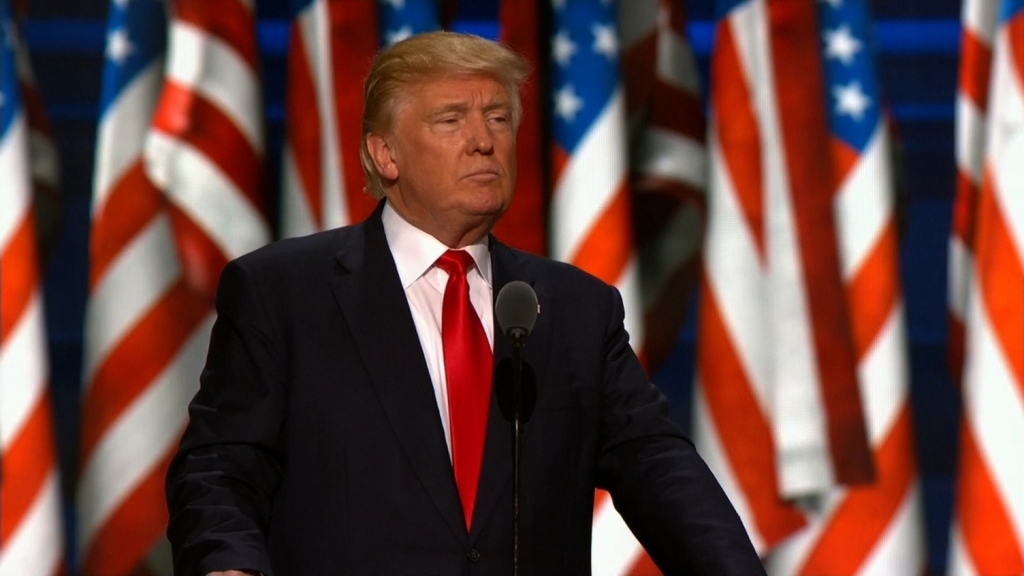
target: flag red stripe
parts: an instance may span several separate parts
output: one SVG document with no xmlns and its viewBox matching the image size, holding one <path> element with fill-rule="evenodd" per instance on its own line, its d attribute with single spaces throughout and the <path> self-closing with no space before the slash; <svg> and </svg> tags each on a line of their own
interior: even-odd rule
<svg viewBox="0 0 1024 576">
<path fill-rule="evenodd" d="M 706 126 L 701 99 L 698 94 L 682 90 L 660 79 L 656 79 L 654 89 L 652 94 L 653 102 L 650 121 L 653 125 L 677 133 L 697 142 L 703 142 L 705 138 Z"/>
<path fill-rule="evenodd" d="M 896 272 L 898 268 L 898 257 L 897 234 L 895 223 L 890 219 L 871 251 L 856 274 L 847 285 L 847 295 L 851 310 L 857 311 L 851 319 L 856 357 L 859 361 L 864 358 L 882 330 L 897 304 L 900 289 Z"/>
<path fill-rule="evenodd" d="M 255 36 L 252 32 L 254 23 L 254 13 L 238 0 L 175 0 L 173 3 L 175 19 L 195 26 L 203 30 L 205 34 L 217 37 L 232 47 L 247 63 L 251 69 L 258 69 L 258 48 Z"/>
<path fill-rule="evenodd" d="M 999 208 L 992 185 L 996 175 L 987 169 L 978 205 L 977 256 L 976 268 L 988 318 L 995 333 L 998 344 L 1012 374 L 1021 400 L 1024 401 L 1024 296 L 1024 263 L 1021 259 L 1024 255 L 1018 254 L 1006 222 Z"/>
<path fill-rule="evenodd" d="M 961 36 L 961 61 L 959 75 L 959 90 L 961 94 L 965 95 L 982 111 L 987 109 L 992 52 L 991 47 L 966 27 Z"/>
<path fill-rule="evenodd" d="M 55 444 L 49 407 L 49 394 L 45 391 L 33 408 L 23 427 L 18 431 L 7 450 L 3 452 L 2 467 L 3 482 L 0 486 L 0 542 L 7 542 L 14 530 L 18 527 L 44 487 L 47 477 L 55 465 L 55 456 L 52 451 Z"/>
<path fill-rule="evenodd" d="M 207 303 L 213 303 L 221 272 L 228 261 L 221 249 L 206 232 L 197 225 L 189 216 L 176 206 L 172 205 L 167 209 L 174 235 L 174 240 L 180 259 L 187 284 L 207 297 Z"/>
<path fill-rule="evenodd" d="M 714 109 L 719 116 L 716 120 L 718 146 L 734 188 L 747 225 L 762 261 L 766 258 L 766 251 L 763 224 L 763 170 L 761 161 L 760 132 L 755 113 L 752 107 L 753 103 L 732 32 L 727 20 L 723 20 L 717 27 L 718 32 L 711 65 L 711 82 L 715 88 L 711 94 Z"/>
<path fill-rule="evenodd" d="M 711 418 L 715 423 L 721 446 L 727 455 L 730 467 L 750 506 L 754 521 L 766 547 L 770 548 L 805 525 L 804 517 L 794 509 L 787 506 L 779 499 L 774 460 L 774 450 L 771 427 L 760 407 L 724 324 L 714 293 L 706 277 L 702 281 L 702 301 L 700 311 L 701 338 L 698 359 L 698 368 Z"/>
<path fill-rule="evenodd" d="M 621 70 L 625 80 L 624 86 L 628 108 L 627 113 L 631 117 L 639 110 L 645 110 L 651 108 L 650 102 L 653 98 L 654 84 L 656 80 L 656 63 L 658 40 L 658 34 L 657 27 L 652 27 L 648 34 L 630 44 L 628 50 L 623 53 Z"/>
<path fill-rule="evenodd" d="M 977 446 L 973 431 L 965 420 L 961 425 L 960 448 L 960 464 L 956 497 L 956 517 L 960 523 L 964 542 L 975 568 L 979 574 L 1024 574 L 1024 552 L 1020 549 L 1014 536 L 1015 531 L 987 465 Z"/>
<path fill-rule="evenodd" d="M 836 509 L 826 529 L 819 537 L 800 574 L 807 576 L 823 574 L 856 574 L 883 536 L 910 490 L 915 474 L 914 461 L 906 456 L 914 451 L 911 419 L 908 405 L 904 403 L 892 429 L 875 454 L 878 470 L 878 481 L 871 486 L 851 488 L 840 506 Z"/>
<path fill-rule="evenodd" d="M 27 214 L 17 226 L 0 258 L 0 276 L 3 280 L 3 287 L 0 293 L 0 342 L 5 342 L 26 311 L 33 295 L 38 290 L 37 281 L 39 276 L 32 214 Z"/>
<path fill-rule="evenodd" d="M 159 213 L 164 202 L 161 191 L 152 184 L 146 175 L 142 162 L 137 160 L 112 187 L 108 197 L 101 209 L 94 215 L 90 241 L 90 253 L 91 265 L 89 287 L 91 291 L 120 254 L 131 242 Z"/>
<path fill-rule="evenodd" d="M 577 267 L 583 269 L 607 283 L 613 285 L 618 283 L 632 256 L 632 238 L 629 205 L 628 187 L 622 183 L 609 204 L 596 220 L 570 261 Z"/>
<path fill-rule="evenodd" d="M 501 2 L 500 23 L 502 40 L 516 50 L 530 62 L 534 70 L 534 77 L 522 89 L 520 94 L 523 110 L 523 116 L 517 135 L 518 170 L 516 191 L 512 205 L 495 226 L 494 233 L 498 237 L 517 248 L 541 255 L 546 254 L 547 243 L 546 230 L 548 197 L 544 170 L 546 146 L 542 126 L 544 111 L 541 89 L 541 33 L 542 23 L 538 21 L 540 8 L 538 0 L 505 0 Z"/>
<path fill-rule="evenodd" d="M 365 181 L 359 155 L 361 144 L 363 97 L 361 82 L 368 74 L 372 60 L 379 47 L 378 26 L 376 3 L 372 0 L 352 0 L 345 2 L 328 2 L 330 25 L 332 75 L 335 112 L 344 172 L 345 191 L 351 222 L 357 222 L 367 218 L 378 202 L 364 191 Z"/>
<path fill-rule="evenodd" d="M 860 155 L 858 151 L 839 138 L 833 137 L 830 140 L 831 157 L 834 170 L 833 187 L 834 191 L 838 193 L 841 187 L 855 167 L 860 163 Z"/>
<path fill-rule="evenodd" d="M 792 192 L 792 200 L 811 323 L 823 402 L 827 412 L 828 437 L 836 481 L 847 484 L 870 482 L 875 478 L 859 391 L 837 243 L 832 191 L 833 175 L 826 113 L 821 98 L 808 99 L 808 94 L 825 94 L 815 4 L 791 3 L 769 3 L 773 65 L 787 170 Z"/>
<path fill-rule="evenodd" d="M 178 281 L 138 322 L 118 343 L 98 367 L 83 402 L 81 432 L 81 463 L 88 463 L 98 443 L 127 408 L 153 384 L 154 379 L 168 366 L 181 351 L 183 345 L 210 312 L 207 300 L 188 287 L 184 281 Z"/>
<path fill-rule="evenodd" d="M 976 225 L 977 200 L 980 188 L 971 180 L 969 174 L 959 170 L 956 174 L 956 193 L 953 205 L 952 224 L 953 233 L 974 253 L 974 232 Z"/>
<path fill-rule="evenodd" d="M 153 118 L 153 128 L 186 142 L 212 161 L 229 178 L 248 201 L 260 212 L 264 212 L 264 201 L 260 183 L 261 171 L 253 168 L 261 166 L 262 160 L 261 154 L 256 150 L 234 122 L 215 105 L 187 87 L 168 80 L 164 85 L 159 104 Z"/>
<path fill-rule="evenodd" d="M 301 27 L 297 21 L 292 24 L 292 36 L 288 57 L 287 107 L 285 111 L 288 146 L 291 150 L 302 193 L 318 230 L 324 226 L 321 154 L 322 131 L 320 125 L 321 121 L 317 106 L 313 105 L 317 100 L 314 80 L 309 66 L 310 62 L 302 36 Z"/>
<path fill-rule="evenodd" d="M 169 517 L 165 506 L 153 506 L 154 502 L 164 502 L 164 482 L 167 469 L 175 451 L 170 450 L 159 463 L 134 489 L 122 502 L 98 531 L 86 551 L 81 563 L 81 573 L 87 575 L 137 575 L 138 566 L 158 540 L 163 537 Z"/>
</svg>

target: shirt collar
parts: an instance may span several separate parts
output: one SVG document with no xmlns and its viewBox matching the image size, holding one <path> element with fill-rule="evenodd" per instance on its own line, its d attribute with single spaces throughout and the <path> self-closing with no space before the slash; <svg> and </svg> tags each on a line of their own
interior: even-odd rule
<svg viewBox="0 0 1024 576">
<path fill-rule="evenodd" d="M 389 203 L 385 203 L 382 215 L 382 222 L 386 238 L 394 259 L 403 289 L 407 288 L 431 268 L 439 257 L 449 248 L 431 235 L 409 223 L 397 213 Z M 488 236 L 486 235 L 479 241 L 463 248 L 473 257 L 477 269 L 487 284 L 491 287 L 491 264 L 489 254 Z"/>
</svg>

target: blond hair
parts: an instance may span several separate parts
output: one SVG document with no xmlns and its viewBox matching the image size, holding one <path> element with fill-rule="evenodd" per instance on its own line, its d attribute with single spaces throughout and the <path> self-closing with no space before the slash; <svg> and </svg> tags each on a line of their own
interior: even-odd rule
<svg viewBox="0 0 1024 576">
<path fill-rule="evenodd" d="M 367 192 L 379 200 L 384 194 L 382 181 L 368 149 L 367 138 L 370 133 L 383 134 L 389 130 L 398 101 L 411 85 L 418 82 L 451 75 L 480 75 L 492 78 L 503 85 L 512 103 L 512 122 L 514 128 L 518 128 L 522 113 L 519 92 L 529 73 L 530 66 L 525 59 L 504 45 L 473 35 L 443 31 L 420 34 L 397 43 L 379 52 L 373 62 L 364 86 L 364 104 L 360 158 L 367 181 Z"/>
</svg>

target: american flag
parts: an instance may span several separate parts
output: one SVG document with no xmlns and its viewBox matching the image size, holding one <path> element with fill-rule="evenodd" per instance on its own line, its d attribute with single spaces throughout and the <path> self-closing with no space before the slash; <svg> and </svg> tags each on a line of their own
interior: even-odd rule
<svg viewBox="0 0 1024 576">
<path fill-rule="evenodd" d="M 619 23 L 624 49 L 624 75 L 630 132 L 630 178 L 635 242 L 639 258 L 640 283 L 644 307 L 644 358 L 652 373 L 666 360 L 674 346 L 697 278 L 700 246 L 703 233 L 705 193 L 707 182 L 707 157 L 704 144 L 706 128 L 696 60 L 684 32 L 683 2 L 676 0 L 643 0 L 619 3 Z"/>
<path fill-rule="evenodd" d="M 359 78 L 365 77 L 374 54 L 378 48 L 376 0 L 353 0 L 346 2 L 323 0 L 292 0 L 293 16 L 288 56 L 285 135 L 281 213 L 281 234 L 285 237 L 298 236 L 349 224 L 360 220 L 371 212 L 375 203 L 363 190 L 364 182 L 359 156 L 363 96 Z"/>
<path fill-rule="evenodd" d="M 950 271 L 964 276 L 950 278 L 960 290 L 950 295 L 962 305 L 959 311 L 964 323 L 962 389 L 962 422 L 954 517 L 950 540 L 949 574 L 1024 574 L 1024 463 L 1020 448 L 1024 441 L 1024 297 L 1024 168 L 1024 16 L 1024 0 L 968 1 L 964 4 L 964 47 L 961 92 L 958 109 L 958 159 L 962 172 L 960 194 L 972 194 L 973 200 L 958 200 L 956 219 L 964 227 L 955 229 L 953 263 L 960 259 L 961 268 Z M 972 157 L 966 153 L 972 145 L 981 151 Z M 978 88 L 987 81 L 987 94 Z"/>
<path fill-rule="evenodd" d="M 255 68 L 255 45 L 251 5 L 234 1 L 179 1 L 173 5 L 169 62 L 164 70 L 165 4 L 140 0 L 112 0 L 109 16 L 92 211 L 90 293 L 87 305 L 80 472 L 78 490 L 79 553 L 81 573 L 101 576 L 171 571 L 164 531 L 168 520 L 163 492 L 165 472 L 187 420 L 186 406 L 195 393 L 214 317 L 210 297 L 219 272 L 217 264 L 264 243 L 270 234 L 259 208 L 262 137 Z"/>
<path fill-rule="evenodd" d="M 869 437 L 877 470 L 874 484 L 831 490 L 815 506 L 805 507 L 810 526 L 774 550 L 767 565 L 772 574 L 922 574 L 925 566 L 923 519 L 917 476 L 909 398 L 907 340 L 898 270 L 898 244 L 889 136 L 873 62 L 870 17 L 866 0 L 844 0 L 818 4 L 818 31 L 822 44 L 834 180 L 834 202 L 841 260 L 855 348 L 861 397 L 864 401 Z"/>
<path fill-rule="evenodd" d="M 440 13 L 436 0 L 352 0 L 344 2 L 325 0 L 294 0 L 289 51 L 286 122 L 281 219 L 281 233 L 287 238 L 358 222 L 370 214 L 377 202 L 364 191 L 364 178 L 359 158 L 363 101 L 362 82 L 381 43 L 388 45 L 415 34 L 440 28 Z"/>
<path fill-rule="evenodd" d="M 0 179 L 4 183 L 0 197 L 0 574 L 57 574 L 63 557 L 63 530 L 61 518 L 59 477 L 48 388 L 48 372 L 41 286 L 33 211 L 30 166 L 29 127 L 22 103 L 15 54 L 17 32 L 7 0 L 0 0 Z"/>
<path fill-rule="evenodd" d="M 619 289 L 624 299 L 627 326 L 635 350 L 642 350 L 642 314 L 633 247 L 627 161 L 627 137 L 625 94 L 619 77 L 620 55 L 615 4 L 601 0 L 552 0 L 554 11 L 551 44 L 550 87 L 552 102 L 552 176 L 554 181 L 550 219 L 551 257 L 578 266 Z M 642 558 L 643 552 L 605 493 L 596 496 L 592 553 L 592 564 L 597 574 L 625 574 Z"/>
<path fill-rule="evenodd" d="M 835 219 L 836 176 L 830 151 L 837 140 L 830 136 L 817 17 L 819 3 L 766 0 L 721 0 L 715 4 L 718 18 L 711 65 L 711 111 L 709 137 L 711 160 L 707 234 L 705 240 L 694 410 L 695 437 L 700 451 L 732 499 L 758 552 L 768 552 L 809 524 L 805 513 L 785 500 L 818 498 L 841 486 L 873 482 L 876 475 L 858 381 L 857 338 L 847 311 L 847 276 L 861 265 L 843 260 L 843 224 Z"/>
<path fill-rule="evenodd" d="M 169 30 L 167 63 L 163 88 L 146 144 L 146 172 L 165 193 L 177 246 L 188 282 L 213 298 L 222 267 L 229 261 L 270 241 L 263 186 L 264 139 L 262 109 L 258 72 L 258 48 L 255 32 L 254 0 L 176 0 L 171 4 L 173 16 Z"/>
<path fill-rule="evenodd" d="M 544 98 L 541 75 L 544 68 L 546 41 L 544 27 L 547 19 L 542 16 L 547 10 L 547 3 L 540 0 L 502 0 L 500 8 L 500 39 L 528 60 L 533 68 L 532 77 L 522 89 L 520 94 L 523 110 L 523 117 L 517 133 L 517 184 L 512 204 L 495 226 L 494 234 L 503 241 L 517 248 L 542 255 L 547 254 L 547 212 L 548 192 L 545 168 L 547 147 L 544 128 Z"/>
<path fill-rule="evenodd" d="M 11 37 L 15 42 L 16 68 L 21 89 L 22 103 L 27 119 L 29 131 L 29 150 L 35 221 L 39 253 L 44 263 L 55 249 L 59 233 L 62 209 L 59 191 L 59 173 L 60 169 L 58 151 L 36 82 L 27 48 L 19 37 Z M 19 2 L 15 7 L 15 22 L 21 22 L 27 9 L 27 2 Z"/>
</svg>

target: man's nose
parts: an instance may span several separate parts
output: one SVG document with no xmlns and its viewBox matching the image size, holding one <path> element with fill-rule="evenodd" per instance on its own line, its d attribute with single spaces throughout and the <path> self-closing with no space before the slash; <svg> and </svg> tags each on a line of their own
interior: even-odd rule
<svg viewBox="0 0 1024 576">
<path fill-rule="evenodd" d="M 486 120 L 483 116 L 472 116 L 470 120 L 467 124 L 467 149 L 470 154 L 476 153 L 489 154 L 493 151 L 494 145 L 494 139 Z"/>
</svg>

